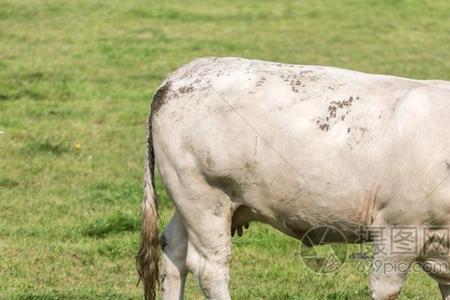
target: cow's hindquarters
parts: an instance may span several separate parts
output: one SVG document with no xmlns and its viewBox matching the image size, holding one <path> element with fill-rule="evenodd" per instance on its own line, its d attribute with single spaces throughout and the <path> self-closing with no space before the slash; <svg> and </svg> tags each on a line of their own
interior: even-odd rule
<svg viewBox="0 0 450 300">
<path fill-rule="evenodd" d="M 178 278 L 176 272 L 171 272 L 178 268 L 179 276 L 184 276 L 187 269 L 198 278 L 203 292 L 208 299 L 229 300 L 228 284 L 229 276 L 229 263 L 231 256 L 231 238 L 230 234 L 231 220 L 231 201 L 224 192 L 209 185 L 200 174 L 193 171 L 189 164 L 189 159 L 185 156 L 178 156 L 173 159 L 162 153 L 158 158 L 159 169 L 165 185 L 176 207 L 176 216 L 179 220 L 172 220 L 170 226 L 175 222 L 182 222 L 181 226 L 175 226 L 164 231 L 163 240 L 168 244 L 164 244 L 165 261 L 163 276 L 170 271 L 172 276 L 167 276 L 163 285 L 163 299 L 182 299 L 182 287 L 178 297 L 166 288 L 176 286 L 180 283 L 184 283 L 184 277 Z M 183 240 L 187 237 L 186 261 L 185 270 L 180 270 L 182 260 L 184 241 L 173 237 L 181 234 L 179 232 L 186 232 L 182 236 Z M 178 251 L 178 256 L 174 261 L 173 257 L 173 251 Z"/>
</svg>

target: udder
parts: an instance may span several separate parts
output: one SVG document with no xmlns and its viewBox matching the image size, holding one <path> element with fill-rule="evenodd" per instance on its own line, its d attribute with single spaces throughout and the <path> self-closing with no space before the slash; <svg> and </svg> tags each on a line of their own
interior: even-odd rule
<svg viewBox="0 0 450 300">
<path fill-rule="evenodd" d="M 249 223 L 253 220 L 254 220 L 253 216 L 254 214 L 253 213 L 249 207 L 244 205 L 241 205 L 235 209 L 232 218 L 231 231 L 231 235 L 234 236 L 237 230 L 238 235 L 242 237 L 244 230 L 249 228 Z"/>
</svg>

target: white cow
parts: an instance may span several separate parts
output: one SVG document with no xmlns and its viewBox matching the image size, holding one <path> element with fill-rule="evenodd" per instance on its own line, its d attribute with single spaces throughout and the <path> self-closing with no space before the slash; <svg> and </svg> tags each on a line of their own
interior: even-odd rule
<svg viewBox="0 0 450 300">
<path fill-rule="evenodd" d="M 162 247 L 162 299 L 182 299 L 186 275 L 190 271 L 198 278 L 204 295 L 209 299 L 230 299 L 228 287 L 231 252 L 231 231 L 239 231 L 251 221 L 264 222 L 293 237 L 301 239 L 308 230 L 317 226 L 331 226 L 343 233 L 349 242 L 356 242 L 362 225 L 370 231 L 382 227 L 389 230 L 408 225 L 427 230 L 427 234 L 420 230 L 413 241 L 420 251 L 416 253 L 375 253 L 375 259 L 385 264 L 394 263 L 404 268 L 375 269 L 370 280 L 374 299 L 395 299 L 399 295 L 409 267 L 415 262 L 428 267 L 447 262 L 447 256 L 425 249 L 439 238 L 437 229 L 448 226 L 450 219 L 450 141 L 450 83 L 445 81 L 421 81 L 389 76 L 375 75 L 329 67 L 293 65 L 237 58 L 202 58 L 185 65 L 170 75 L 161 85 L 154 97 L 149 125 L 141 247 L 138 256 L 139 273 L 144 285 L 146 299 L 154 299 L 158 270 L 157 254 L 158 244 Z M 176 207 L 174 215 L 159 239 L 158 232 L 157 206 L 155 200 L 154 165 L 159 169 L 162 180 Z M 450 300 L 450 272 L 428 269 L 428 273 L 439 283 L 444 299 Z M 381 240 L 369 235 L 376 248 Z"/>
</svg>

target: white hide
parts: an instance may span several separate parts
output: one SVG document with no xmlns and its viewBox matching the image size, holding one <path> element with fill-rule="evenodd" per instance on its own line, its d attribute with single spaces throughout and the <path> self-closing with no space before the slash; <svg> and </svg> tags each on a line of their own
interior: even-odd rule
<svg viewBox="0 0 450 300">
<path fill-rule="evenodd" d="M 164 299 L 181 299 L 186 271 L 192 271 L 198 278 L 207 299 L 230 299 L 228 291 L 228 267 L 231 255 L 230 231 L 253 221 L 264 222 L 293 237 L 300 238 L 310 227 L 327 225 L 335 227 L 344 233 L 350 242 L 355 242 L 361 226 L 377 226 L 422 225 L 448 226 L 450 210 L 450 180 L 444 180 L 450 173 L 450 83 L 445 81 L 421 81 L 389 76 L 375 75 L 329 67 L 292 65 L 237 58 L 206 58 L 196 60 L 172 73 L 162 84 L 165 92 L 151 121 L 155 157 L 164 185 L 175 203 L 176 213 L 165 235 L 164 256 L 165 267 Z M 374 299 L 394 299 L 399 293 L 407 273 L 378 274 L 374 272 L 371 281 Z M 448 298 L 447 279 L 450 274 L 439 277 L 444 295 Z M 398 256 L 396 260 L 412 264 L 418 257 Z M 388 262 L 392 257 L 378 257 Z"/>
</svg>

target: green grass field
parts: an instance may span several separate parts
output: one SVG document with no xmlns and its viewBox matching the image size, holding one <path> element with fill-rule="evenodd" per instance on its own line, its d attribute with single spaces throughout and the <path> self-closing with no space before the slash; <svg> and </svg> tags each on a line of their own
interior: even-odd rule
<svg viewBox="0 0 450 300">
<path fill-rule="evenodd" d="M 86 299 L 142 299 L 141 286 L 136 287 L 135 256 L 137 250 L 146 132 L 145 124 L 152 95 L 162 79 L 172 70 L 196 57 L 207 56 L 239 56 L 292 63 L 330 65 L 377 73 L 384 73 L 424 79 L 450 79 L 450 3 L 446 0 L 322 0 L 265 2 L 259 1 L 169 1 L 30 0 L 0 0 L 0 299 L 29 300 Z M 358 272 L 354 261 L 347 263 L 339 273 L 320 276 L 307 270 L 299 255 L 300 243 L 280 234 L 267 226 L 252 224 L 245 236 L 233 238 L 231 293 L 234 299 L 369 299 L 368 272 Z M 401 299 L 440 299 L 435 283 L 422 273 L 414 272 L 410 276 Z M 170 202 L 159 181 L 158 187 L 162 224 L 166 223 L 173 210 Z M 195 280 L 189 278 L 186 299 L 202 299 Z"/>
</svg>

